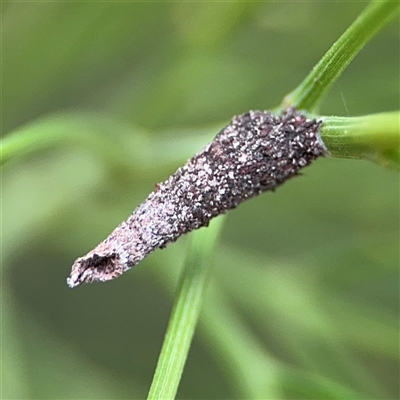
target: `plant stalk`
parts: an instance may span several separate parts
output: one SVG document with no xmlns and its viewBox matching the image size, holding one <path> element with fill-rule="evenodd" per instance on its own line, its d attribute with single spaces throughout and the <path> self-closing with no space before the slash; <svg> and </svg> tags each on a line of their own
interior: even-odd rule
<svg viewBox="0 0 400 400">
<path fill-rule="evenodd" d="M 165 400 L 174 399 L 177 391 L 201 309 L 212 254 L 223 225 L 224 218 L 219 217 L 212 221 L 208 229 L 201 229 L 192 233 L 187 259 L 180 280 L 171 317 L 151 387 L 148 396 L 148 400 Z"/>
<path fill-rule="evenodd" d="M 322 117 L 323 123 L 321 127 L 321 135 L 322 139 L 332 156 L 341 158 L 360 159 L 368 159 L 386 167 L 400 169 L 400 111 L 375 114 L 358 117 Z"/>
<path fill-rule="evenodd" d="M 300 110 L 306 110 L 315 113 L 321 101 L 334 83 L 353 59 L 359 52 L 369 41 L 377 33 L 393 18 L 398 14 L 400 3 L 397 1 L 385 0 L 383 1 L 373 1 L 368 5 L 354 22 L 332 46 L 312 70 L 308 76 L 301 82 L 299 86 L 284 98 L 282 108 L 293 106 Z"/>
</svg>

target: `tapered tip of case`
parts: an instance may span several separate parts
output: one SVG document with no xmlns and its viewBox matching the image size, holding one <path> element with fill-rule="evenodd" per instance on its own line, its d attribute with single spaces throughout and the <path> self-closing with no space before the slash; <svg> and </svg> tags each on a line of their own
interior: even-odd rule
<svg viewBox="0 0 400 400">
<path fill-rule="evenodd" d="M 67 279 L 68 286 L 72 288 L 80 285 L 84 283 L 89 283 L 97 281 L 106 281 L 114 279 L 122 274 L 126 270 L 126 266 L 121 261 L 119 255 L 116 253 L 100 254 L 96 252 L 91 252 L 83 257 L 77 259 L 73 265 L 70 276 Z"/>
</svg>

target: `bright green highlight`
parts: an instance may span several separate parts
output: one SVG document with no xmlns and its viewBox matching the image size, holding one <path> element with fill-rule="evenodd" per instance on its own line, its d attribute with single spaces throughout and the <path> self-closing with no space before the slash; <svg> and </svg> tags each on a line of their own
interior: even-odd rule
<svg viewBox="0 0 400 400">
<path fill-rule="evenodd" d="M 325 117 L 321 130 L 321 135 L 323 140 L 332 156 L 341 158 L 362 159 L 368 159 L 386 167 L 400 169 L 400 111 L 395 112 L 381 113 L 372 115 L 357 117 Z"/>
<path fill-rule="evenodd" d="M 297 88 L 285 97 L 282 107 L 293 106 L 302 110 L 315 111 L 328 91 L 352 60 L 369 41 L 377 33 L 393 18 L 397 15 L 400 3 L 396 1 L 373 1 L 360 15 L 356 20 L 334 44 L 317 64 L 311 72 Z"/>
<path fill-rule="evenodd" d="M 212 221 L 208 229 L 202 229 L 193 233 L 185 265 L 181 276 L 173 309 L 168 328 L 151 387 L 147 398 L 164 400 L 176 398 L 175 397 L 197 323 L 201 308 L 212 254 L 217 242 L 218 236 L 221 231 L 224 219 L 220 217 Z"/>
</svg>

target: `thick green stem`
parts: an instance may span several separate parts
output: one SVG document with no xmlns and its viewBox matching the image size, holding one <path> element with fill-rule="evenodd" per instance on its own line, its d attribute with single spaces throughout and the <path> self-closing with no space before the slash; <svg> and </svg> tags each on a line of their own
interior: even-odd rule
<svg viewBox="0 0 400 400">
<path fill-rule="evenodd" d="M 386 167 L 396 168 L 400 168 L 400 111 L 357 117 L 326 117 L 322 118 L 323 122 L 321 129 L 321 135 L 324 142 L 332 156 L 341 158 L 364 159 L 368 159 Z"/>
<path fill-rule="evenodd" d="M 293 106 L 299 109 L 311 111 L 315 111 L 321 101 L 333 84 L 352 60 L 371 38 L 388 22 L 397 15 L 400 3 L 397 1 L 385 0 L 387 1 L 373 1 L 368 5 L 355 21 L 333 45 L 298 87 L 284 98 L 282 107 Z"/>
</svg>

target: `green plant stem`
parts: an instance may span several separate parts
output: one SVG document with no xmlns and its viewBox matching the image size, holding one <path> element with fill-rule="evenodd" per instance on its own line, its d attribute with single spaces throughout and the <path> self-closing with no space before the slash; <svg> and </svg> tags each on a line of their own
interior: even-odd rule
<svg viewBox="0 0 400 400">
<path fill-rule="evenodd" d="M 269 398 L 273 399 L 282 398 L 282 390 L 299 391 L 306 386 L 312 393 L 319 392 L 320 398 L 343 399 L 357 399 L 364 398 L 363 394 L 355 393 L 347 387 L 342 386 L 336 382 L 327 380 L 317 374 L 307 374 L 280 361 L 270 354 L 244 320 L 230 300 L 230 294 L 224 286 L 220 284 L 218 278 L 207 282 L 207 296 L 204 303 L 198 330 L 200 337 L 222 372 L 226 374 L 226 378 L 232 390 L 238 397 L 251 399 Z M 165 288 L 169 294 L 173 294 L 177 274 L 172 273 L 156 274 L 155 278 L 159 280 L 161 286 Z M 164 264 L 164 257 L 157 257 L 157 264 Z M 239 284 L 237 289 L 247 300 L 249 296 L 245 295 Z M 255 293 L 251 297 L 261 304 Z M 174 263 L 175 257 L 171 257 L 168 263 Z M 244 277 L 238 277 L 240 281 Z"/>
<path fill-rule="evenodd" d="M 221 230 L 224 218 L 214 219 L 208 229 L 201 229 L 193 233 L 191 240 L 186 263 L 182 272 L 172 313 L 152 384 L 147 398 L 161 400 L 174 399 L 176 394 L 200 313 L 212 253 Z"/>
<path fill-rule="evenodd" d="M 313 112 L 318 108 L 320 102 L 333 84 L 352 60 L 371 38 L 388 22 L 399 12 L 399 1 L 388 0 L 384 1 L 373 1 L 368 5 L 354 22 L 333 45 L 316 65 L 311 72 L 296 89 L 286 96 L 281 107 L 293 106 L 299 109 L 306 110 Z"/>
<path fill-rule="evenodd" d="M 361 159 L 365 159 L 373 161 L 385 167 L 400 168 L 400 111 L 357 117 L 324 117 L 321 129 L 321 137 L 332 156 L 342 158 Z"/>
<path fill-rule="evenodd" d="M 101 156 L 102 160 L 114 166 L 118 166 L 124 168 L 126 164 L 124 160 L 127 155 L 127 153 L 122 144 L 103 133 L 111 127 L 110 120 L 99 118 L 93 115 L 81 113 L 55 114 L 27 124 L 17 129 L 6 136 L 1 141 L 0 165 L 4 165 L 5 163 L 28 154 L 49 148 L 58 147 L 63 147 L 71 145 L 89 149 Z"/>
<path fill-rule="evenodd" d="M 221 124 L 195 129 L 191 129 L 192 135 L 188 136 L 186 130 L 159 133 L 160 138 L 153 144 L 150 135 L 133 126 L 93 114 L 76 112 L 74 113 L 54 114 L 29 123 L 8 134 L 0 141 L 0 166 L 10 161 L 45 149 L 72 146 L 87 150 L 100 157 L 103 161 L 113 167 L 124 169 L 132 168 L 146 172 L 154 168 L 159 168 L 159 164 L 169 164 L 181 162 L 186 159 L 188 154 L 193 153 L 200 148 L 212 138 L 212 133 L 220 129 Z"/>
</svg>

